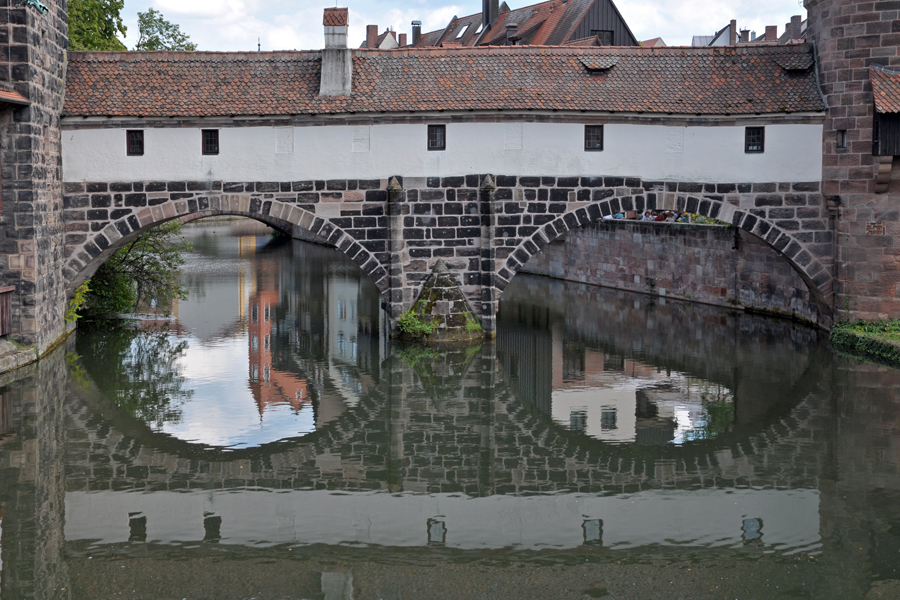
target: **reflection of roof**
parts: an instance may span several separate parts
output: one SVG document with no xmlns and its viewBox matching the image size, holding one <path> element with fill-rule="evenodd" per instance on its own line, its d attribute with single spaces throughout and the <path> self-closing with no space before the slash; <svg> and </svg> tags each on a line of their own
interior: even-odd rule
<svg viewBox="0 0 900 600">
<path fill-rule="evenodd" d="M 777 61 L 800 56 L 812 63 L 811 46 L 801 44 L 786 46 L 745 46 L 718 48 L 651 48 L 629 47 L 595 48 L 517 46 L 497 48 L 354 50 L 353 93 L 346 97 L 319 97 L 321 52 L 236 53 L 177 52 L 141 53 L 70 53 L 64 115 L 149 116 L 271 115 L 433 111 L 438 110 L 576 110 L 692 114 L 729 114 L 770 113 L 824 110 L 812 68 L 789 76 Z M 585 57 L 618 57 L 618 64 L 603 75 L 592 76 L 581 61 Z"/>
<path fill-rule="evenodd" d="M 885 70 L 878 68 L 870 68 L 870 77 L 872 85 L 876 111 L 879 113 L 900 113 L 900 73 Z"/>
</svg>

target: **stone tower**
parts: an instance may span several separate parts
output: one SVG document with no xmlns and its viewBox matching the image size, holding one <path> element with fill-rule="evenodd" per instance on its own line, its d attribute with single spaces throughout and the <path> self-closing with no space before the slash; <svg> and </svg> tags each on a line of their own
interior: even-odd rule
<svg viewBox="0 0 900 600">
<path fill-rule="evenodd" d="M 16 285 L 12 301 L 12 338 L 24 344 L 36 345 L 41 354 L 60 339 L 65 330 L 66 289 L 62 272 L 65 262 L 62 193 L 60 115 L 62 110 L 68 41 L 67 0 L 42 0 L 43 11 L 37 6 L 24 6 L 20 0 L 0 0 L 0 151 L 0 285 Z M 4 102 L 3 97 L 24 98 L 28 104 Z"/>
<path fill-rule="evenodd" d="M 900 68 L 900 4 L 893 2 L 867 2 L 859 0 L 804 0 L 809 14 L 808 39 L 815 44 L 821 90 L 828 106 L 823 135 L 823 191 L 835 225 L 836 286 L 834 303 L 836 317 L 874 319 L 900 316 L 900 194 L 893 192 L 885 183 L 900 166 L 891 157 L 873 156 L 873 129 L 874 109 L 870 72 L 871 67 Z"/>
</svg>

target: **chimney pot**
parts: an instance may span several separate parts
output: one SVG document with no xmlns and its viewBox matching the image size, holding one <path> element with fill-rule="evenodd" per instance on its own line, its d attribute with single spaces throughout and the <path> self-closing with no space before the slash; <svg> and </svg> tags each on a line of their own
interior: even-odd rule
<svg viewBox="0 0 900 600">
<path fill-rule="evenodd" d="M 367 25 L 366 32 L 366 48 L 374 48 L 377 46 L 378 32 L 378 25 Z"/>
<path fill-rule="evenodd" d="M 507 45 L 514 45 L 514 40 L 512 39 L 516 36 L 518 24 L 514 23 L 506 23 L 506 37 Z"/>
<path fill-rule="evenodd" d="M 348 8 L 325 8 L 323 21 L 325 33 L 325 48 L 347 48 L 348 12 Z"/>
<path fill-rule="evenodd" d="M 417 46 L 420 40 L 421 36 L 421 27 L 422 23 L 418 19 L 411 22 L 412 28 L 412 46 Z"/>
</svg>

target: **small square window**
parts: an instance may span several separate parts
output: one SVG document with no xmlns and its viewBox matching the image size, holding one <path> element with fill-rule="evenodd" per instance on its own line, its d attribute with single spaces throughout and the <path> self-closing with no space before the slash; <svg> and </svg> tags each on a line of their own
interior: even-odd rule
<svg viewBox="0 0 900 600">
<path fill-rule="evenodd" d="M 845 149 L 848 147 L 847 134 L 847 130 L 836 130 L 836 147 L 839 149 Z"/>
<path fill-rule="evenodd" d="M 202 130 L 202 153 L 205 155 L 219 155 L 219 130 Z"/>
<path fill-rule="evenodd" d="M 764 127 L 745 127 L 745 153 L 764 153 Z"/>
<path fill-rule="evenodd" d="M 446 125 L 428 125 L 428 151 L 441 151 L 446 149 Z"/>
<path fill-rule="evenodd" d="M 612 46 L 614 41 L 614 32 L 610 30 L 591 30 L 591 35 L 596 36 L 600 39 L 600 43 L 604 46 Z"/>
<path fill-rule="evenodd" d="M 126 132 L 127 148 L 127 156 L 144 156 L 144 130 L 129 130 Z"/>
<path fill-rule="evenodd" d="M 585 126 L 585 136 L 584 149 L 587 151 L 603 151 L 604 133 L 604 128 L 601 124 L 597 126 Z"/>
</svg>

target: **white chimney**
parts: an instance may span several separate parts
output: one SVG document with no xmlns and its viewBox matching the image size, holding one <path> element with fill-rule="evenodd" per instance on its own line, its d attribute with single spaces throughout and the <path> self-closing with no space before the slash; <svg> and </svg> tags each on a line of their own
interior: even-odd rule
<svg viewBox="0 0 900 600">
<path fill-rule="evenodd" d="M 323 22 L 325 29 L 325 47 L 322 52 L 320 88 L 319 96 L 345 96 L 350 95 L 352 82 L 352 56 L 351 51 L 347 46 L 348 20 L 348 8 L 325 8 Z"/>
</svg>

